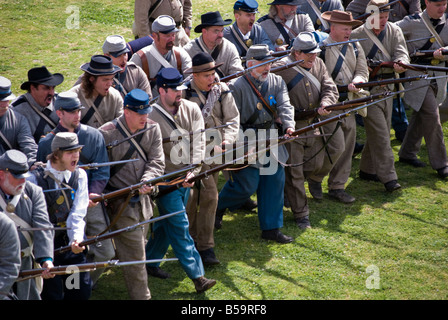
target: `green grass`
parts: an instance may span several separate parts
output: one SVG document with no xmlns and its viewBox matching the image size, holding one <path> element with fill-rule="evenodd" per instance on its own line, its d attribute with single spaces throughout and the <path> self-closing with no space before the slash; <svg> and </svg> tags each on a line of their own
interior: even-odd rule
<svg viewBox="0 0 448 320">
<path fill-rule="evenodd" d="M 256 213 L 236 212 L 225 215 L 222 229 L 215 233 L 216 251 L 222 265 L 206 269 L 206 276 L 218 280 L 218 285 L 201 295 L 195 293 L 193 283 L 187 277 L 177 262 L 167 262 L 161 266 L 173 276 L 166 280 L 150 278 L 148 283 L 154 300 L 416 300 L 446 300 L 448 296 L 448 248 L 447 182 L 437 178 L 435 171 L 428 167 L 415 169 L 397 162 L 396 169 L 403 188 L 398 192 L 387 195 L 382 184 L 362 181 L 357 178 L 359 156 L 353 160 L 353 172 L 346 189 L 358 199 L 353 205 L 344 205 L 326 198 L 322 201 L 309 200 L 312 228 L 304 232 L 296 228 L 290 210 L 285 209 L 283 232 L 296 238 L 292 244 L 282 245 L 261 240 Z M 101 46 L 107 35 L 122 34 L 128 41 L 132 40 L 133 1 L 112 1 L 0 0 L 0 33 L 2 37 L 0 44 L 0 74 L 12 80 L 14 94 L 21 95 L 20 84 L 26 80 L 27 71 L 34 66 L 46 65 L 50 71 L 63 73 L 66 80 L 57 88 L 59 92 L 69 89 L 81 73 L 79 66 L 90 60 L 91 55 L 101 52 Z M 111 268 L 104 273 L 93 294 L 92 300 L 128 300 L 120 268 Z M 232 17 L 233 1 L 227 0 L 217 2 L 194 0 L 194 26 L 200 22 L 200 14 L 212 10 L 220 10 L 225 18 Z M 70 5 L 78 6 L 80 12 L 79 29 L 66 29 L 66 21 L 70 15 L 65 9 Z M 379 289 L 369 289 L 365 282 L 373 275 L 369 271 L 372 266 L 379 272 Z M 394 139 L 392 131 L 391 141 L 396 156 L 400 144 Z M 428 162 L 426 150 L 423 142 L 421 160 Z M 260 7 L 262 14 L 267 11 L 266 1 L 262 0 Z M 359 127 L 359 142 L 364 140 L 363 129 Z M 448 137 L 448 127 L 444 125 L 444 134 Z M 170 250 L 167 257 L 174 257 Z"/>
</svg>

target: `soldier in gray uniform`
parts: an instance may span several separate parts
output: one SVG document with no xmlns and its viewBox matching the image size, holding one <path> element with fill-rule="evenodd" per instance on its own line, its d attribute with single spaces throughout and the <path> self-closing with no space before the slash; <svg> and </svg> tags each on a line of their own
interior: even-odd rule
<svg viewBox="0 0 448 320">
<path fill-rule="evenodd" d="M 351 203 L 355 201 L 354 197 L 345 191 L 345 186 L 350 176 L 352 165 L 352 156 L 356 141 L 356 121 L 354 115 L 340 120 L 341 128 L 334 133 L 327 145 L 324 160 L 324 165 L 308 178 L 309 183 L 321 184 L 324 177 L 328 174 L 328 195 L 331 197 L 344 203 Z M 360 90 L 353 85 L 354 83 L 367 82 L 369 77 L 369 73 L 365 56 L 363 49 L 359 43 L 355 42 L 324 47 L 320 56 L 325 63 L 329 74 L 337 85 L 349 85 L 349 92 L 340 93 L 339 101 L 343 101 L 362 97 Z M 323 45 L 331 45 L 332 43 L 348 41 L 353 27 L 359 26 L 363 23 L 352 18 L 351 14 L 343 11 L 336 10 L 332 11 L 328 11 L 322 14 L 322 19 L 330 24 L 330 30 L 329 37 L 323 41 Z M 334 131 L 336 127 L 336 122 L 332 123 L 322 127 L 322 131 L 327 135 L 331 135 Z M 330 116 L 347 111 L 341 110 L 339 111 L 331 112 Z M 321 194 L 321 186 L 318 186 L 319 192 Z M 365 96 L 369 93 L 363 90 Z"/>
<path fill-rule="evenodd" d="M 0 205 L 1 209 L 7 216 L 13 220 L 16 226 L 26 228 L 41 228 L 44 230 L 30 231 L 21 230 L 19 234 L 21 254 L 21 270 L 33 269 L 36 263 L 40 264 L 42 268 L 53 268 L 53 253 L 54 249 L 53 242 L 54 233 L 51 229 L 53 226 L 50 221 L 42 188 L 26 180 L 26 176 L 28 172 L 28 164 L 27 157 L 21 152 L 17 150 L 9 150 L 0 156 Z M 35 279 L 24 280 L 16 283 L 15 293 L 19 300 L 40 300 L 40 289 Z M 47 274 L 43 274 L 43 278 L 51 276 Z"/>
<path fill-rule="evenodd" d="M 256 190 L 258 202 L 258 216 L 263 239 L 284 243 L 292 242 L 293 238 L 283 234 L 280 229 L 283 225 L 283 213 L 285 174 L 283 165 L 288 158 L 288 154 L 284 146 L 277 146 L 277 150 L 270 150 L 269 155 L 260 154 L 256 162 L 252 162 L 248 167 L 232 172 L 232 179 L 227 181 L 219 195 L 216 218 L 221 220 L 227 208 L 231 210 L 240 207 Z M 253 69 L 246 75 L 237 79 L 230 87 L 233 93 L 240 115 L 240 126 L 248 134 L 256 134 L 261 139 L 261 135 L 265 133 L 268 140 L 278 130 L 285 135 L 293 132 L 295 127 L 294 116 L 294 109 L 290 102 L 286 84 L 280 76 L 270 73 L 271 63 Z M 245 58 L 248 67 L 256 66 L 272 58 L 268 45 L 255 45 L 250 47 Z M 279 123 L 281 123 L 281 129 L 279 130 Z"/>
<path fill-rule="evenodd" d="M 384 184 L 387 191 L 391 192 L 400 188 L 394 162 L 394 156 L 390 140 L 391 118 L 393 102 L 391 98 L 377 103 L 368 107 L 367 116 L 363 119 L 366 132 L 366 142 L 362 152 L 359 175 L 361 179 L 375 181 L 379 181 Z M 370 24 L 366 23 L 352 31 L 351 39 L 368 39 L 360 43 L 366 55 L 366 58 L 378 61 L 387 61 L 409 63 L 409 57 L 404 37 L 400 28 L 393 23 L 389 22 L 388 19 L 390 9 L 387 5 L 376 14 Z M 395 78 L 400 73 L 406 70 L 395 63 L 393 68 L 383 68 L 376 70 L 374 69 L 370 74 L 370 80 L 377 80 Z M 389 85 L 387 86 L 376 86 L 370 89 L 371 94 L 387 91 L 395 91 L 395 85 Z M 378 8 L 388 3 L 387 0 L 371 0 L 369 5 L 378 7 Z"/>
<path fill-rule="evenodd" d="M 426 165 L 416 157 L 420 149 L 422 139 L 424 136 L 431 167 L 436 170 L 441 178 L 448 177 L 448 161 L 438 107 L 446 98 L 447 78 L 441 78 L 436 80 L 421 80 L 411 86 L 417 86 L 423 84 L 428 84 L 428 86 L 405 93 L 404 100 L 413 110 L 408 129 L 399 152 L 399 161 L 410 164 L 416 167 L 422 167 Z M 431 38 L 426 40 L 421 40 L 407 43 L 408 49 L 411 54 L 417 50 L 434 50 L 433 57 L 425 58 L 414 58 L 414 63 L 440 66 L 444 66 L 448 57 L 440 53 L 448 44 L 448 33 L 446 7 L 447 9 L 447 0 L 439 0 L 431 1 L 425 0 L 426 8 L 423 12 L 405 18 L 397 23 L 407 39 Z M 441 72 L 427 71 L 430 76 L 441 76 L 447 73 Z M 413 76 L 422 72 L 406 70 L 405 76 Z M 405 84 L 406 89 L 410 84 Z"/>
<path fill-rule="evenodd" d="M 232 93 L 226 84 L 219 81 L 215 71 L 220 65 L 215 63 L 210 54 L 203 52 L 193 57 L 193 65 L 192 70 L 193 78 L 185 91 L 185 99 L 189 100 L 198 104 L 202 112 L 206 129 L 210 129 L 206 135 L 208 137 L 212 136 L 214 140 L 207 139 L 209 150 L 217 148 L 217 152 L 222 151 L 221 144 L 232 145 L 238 136 L 239 122 L 239 112 L 236 106 Z M 186 208 L 190 224 L 190 233 L 195 241 L 204 265 L 218 264 L 219 260 L 216 257 L 213 249 L 215 245 L 213 232 L 216 208 L 218 200 L 218 171 L 192 187 Z M 211 168 L 209 164 L 203 164 L 200 172 L 205 172 Z M 230 123 L 230 125 L 218 131 L 212 128 Z"/>
<path fill-rule="evenodd" d="M 255 21 L 256 15 L 258 12 L 258 4 L 256 0 L 237 0 L 233 6 L 235 21 L 232 25 L 224 27 L 224 37 L 235 45 L 241 58 L 247 54 L 247 50 L 251 45 L 258 44 L 267 44 L 271 51 L 275 49 L 273 44 L 264 30 L 259 23 Z"/>
<path fill-rule="evenodd" d="M 317 56 L 321 51 L 312 32 L 302 32 L 295 38 L 290 55 L 280 60 L 276 65 L 286 64 L 304 59 L 304 61 L 294 67 L 278 72 L 287 85 L 291 102 L 295 109 L 296 119 L 296 129 L 310 125 L 315 119 L 299 119 L 300 111 L 316 109 L 322 110 L 326 106 L 336 103 L 339 95 L 335 84 L 328 72 L 324 62 Z M 295 220 L 299 228 L 303 229 L 310 228 L 309 209 L 305 187 L 305 179 L 313 173 L 322 168 L 324 160 L 323 143 L 319 130 L 315 129 L 308 137 L 295 140 L 286 145 L 289 154 L 288 165 L 286 169 L 285 195 L 290 205 Z M 312 184 L 308 181 L 310 191 L 312 191 Z M 321 191 L 320 183 L 318 183 L 320 191 Z"/>
<path fill-rule="evenodd" d="M 183 48 L 175 45 L 174 42 L 174 38 L 179 31 L 173 18 L 167 15 L 161 15 L 152 23 L 152 36 L 154 40 L 152 44 L 141 49 L 134 53 L 130 61 L 143 69 L 147 76 L 152 89 L 152 96 L 155 97 L 159 95 L 156 87 L 156 77 L 159 71 L 163 68 L 175 68 L 182 74 L 184 74 L 185 70 L 191 67 L 191 57 Z"/>
<path fill-rule="evenodd" d="M 390 6 L 391 10 L 389 17 L 389 21 L 394 22 L 401 20 L 408 15 L 412 15 L 416 13 L 420 13 L 422 12 L 420 0 L 401 0 L 398 2 L 396 2 Z M 346 11 L 351 12 L 355 19 L 366 12 L 366 8 L 370 0 L 352 0 L 346 7 Z M 388 2 L 393 2 L 392 0 Z"/>
<path fill-rule="evenodd" d="M 200 37 L 190 41 L 184 48 L 189 54 L 192 57 L 201 52 L 206 52 L 210 54 L 217 64 L 222 64 L 216 71 L 220 77 L 228 76 L 243 70 L 243 65 L 242 67 L 240 56 L 235 45 L 224 37 L 224 26 L 231 24 L 232 20 L 230 19 L 223 20 L 223 19 L 219 11 L 209 12 L 201 15 L 201 24 L 197 25 L 194 30 L 197 33 L 202 33 Z"/>
<path fill-rule="evenodd" d="M 16 149 L 21 151 L 28 156 L 28 165 L 31 167 L 36 161 L 37 149 L 37 145 L 31 133 L 31 129 L 27 120 L 24 116 L 16 112 L 10 108 L 10 101 L 15 99 L 15 95 L 11 92 L 11 81 L 3 76 L 0 76 L 0 155 L 11 149 Z"/>
<path fill-rule="evenodd" d="M 165 166 L 159 125 L 147 118 L 152 109 L 149 103 L 149 95 L 140 89 L 135 89 L 126 95 L 124 102 L 124 114 L 99 128 L 107 143 L 124 139 L 140 130 L 148 129 L 136 137 L 109 149 L 109 159 L 113 161 L 126 160 L 130 158 L 137 159 L 139 161 L 112 168 L 107 190 L 112 191 L 130 186 L 162 175 Z M 126 203 L 126 198 L 111 199 L 108 203 L 107 209 L 111 219 L 115 224 L 111 225 L 111 230 L 115 230 L 128 227 L 151 218 L 153 214 L 153 210 L 150 195 L 155 191 L 154 187 L 145 185 L 140 188 L 138 193 Z M 145 246 L 149 225 L 147 224 L 130 232 L 123 233 L 115 237 L 116 250 L 119 261 L 126 261 L 145 260 Z M 131 300 L 146 300 L 151 298 L 145 265 L 125 266 L 123 272 L 127 289 Z M 124 210 L 120 213 L 122 206 Z"/>
<path fill-rule="evenodd" d="M 17 299 L 12 289 L 13 286 L 19 274 L 21 262 L 20 251 L 20 242 L 17 231 L 17 228 L 13 221 L 0 210 L 0 300 L 13 300 Z"/>
<path fill-rule="evenodd" d="M 31 68 L 28 72 L 28 80 L 21 85 L 21 89 L 28 91 L 12 103 L 15 111 L 26 117 L 29 123 L 32 134 L 36 143 L 38 143 L 41 137 L 46 135 L 50 131 L 55 128 L 59 120 L 54 109 L 53 102 L 55 95 L 55 87 L 63 82 L 64 78 L 62 74 L 58 73 L 52 74 L 48 71 L 46 66 Z"/>
<path fill-rule="evenodd" d="M 297 9 L 300 2 L 299 0 L 275 0 L 267 5 L 270 5 L 268 14 L 260 18 L 258 21 L 268 35 L 271 41 L 274 45 L 277 51 L 281 51 L 285 50 L 290 46 L 293 39 L 298 36 L 299 33 L 305 31 L 315 31 L 313 23 L 308 15 L 304 13 L 297 13 Z"/>
</svg>

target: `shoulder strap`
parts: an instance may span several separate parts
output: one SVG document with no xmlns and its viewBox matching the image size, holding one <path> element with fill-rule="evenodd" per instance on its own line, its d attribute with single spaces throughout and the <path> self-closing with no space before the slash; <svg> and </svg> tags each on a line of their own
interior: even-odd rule
<svg viewBox="0 0 448 320">
<path fill-rule="evenodd" d="M 137 53 L 141 60 L 142 64 L 142 68 L 146 74 L 149 80 L 149 67 L 146 55 L 142 50 L 139 50 L 135 53 Z"/>
</svg>

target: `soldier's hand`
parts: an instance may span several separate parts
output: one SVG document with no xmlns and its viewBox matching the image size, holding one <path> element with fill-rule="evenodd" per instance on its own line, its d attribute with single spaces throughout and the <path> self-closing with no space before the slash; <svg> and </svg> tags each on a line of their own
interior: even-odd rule
<svg viewBox="0 0 448 320">
<path fill-rule="evenodd" d="M 440 60 L 444 59 L 443 58 L 443 54 L 442 52 L 443 48 L 438 48 L 440 49 L 435 50 L 433 54 L 434 58 Z"/>
<path fill-rule="evenodd" d="M 139 193 L 142 194 L 149 194 L 153 192 L 153 187 L 148 185 L 145 185 L 143 186 L 139 189 Z"/>
<path fill-rule="evenodd" d="M 348 83 L 348 90 L 351 92 L 358 92 L 362 89 L 356 87 L 354 83 L 350 83 L 349 85 Z"/>
<path fill-rule="evenodd" d="M 319 115 L 325 116 L 330 114 L 331 112 L 331 111 L 326 110 L 324 105 L 321 105 L 318 110 Z"/>
<path fill-rule="evenodd" d="M 91 208 L 96 206 L 100 203 L 98 202 L 94 202 L 90 199 L 93 198 L 98 197 L 101 195 L 94 193 L 89 193 L 89 201 L 88 208 Z"/>
<path fill-rule="evenodd" d="M 46 268 L 48 270 L 46 270 L 42 273 L 42 277 L 45 279 L 55 278 L 55 274 L 51 274 L 49 270 L 49 269 L 54 267 L 54 265 L 52 261 L 48 260 L 43 263 L 42 264 L 42 268 Z"/>
<path fill-rule="evenodd" d="M 79 244 L 77 240 L 74 240 L 71 244 L 71 249 L 73 253 L 77 254 L 82 252 L 83 250 L 84 252 L 85 247 L 83 246 L 79 246 Z"/>
<path fill-rule="evenodd" d="M 394 71 L 398 73 L 402 73 L 402 72 L 406 71 L 406 68 L 403 67 L 396 63 L 394 63 Z"/>
<path fill-rule="evenodd" d="M 190 180 L 195 176 L 192 172 L 188 172 L 188 173 L 183 183 L 182 182 L 182 186 L 186 188 L 191 187 L 193 187 L 194 183 L 195 182 L 191 182 L 188 180 Z"/>
</svg>

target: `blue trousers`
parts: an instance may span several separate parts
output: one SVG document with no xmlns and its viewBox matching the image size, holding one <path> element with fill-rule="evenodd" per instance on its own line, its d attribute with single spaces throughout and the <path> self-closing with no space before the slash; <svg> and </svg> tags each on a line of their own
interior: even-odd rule
<svg viewBox="0 0 448 320">
<path fill-rule="evenodd" d="M 405 131 L 407 128 L 409 124 L 407 117 L 406 112 L 403 101 L 400 97 L 395 97 L 393 100 L 392 118 L 392 122 L 391 122 L 393 130 L 396 131 Z"/>
<path fill-rule="evenodd" d="M 258 216 L 261 230 L 269 230 L 281 228 L 283 224 L 284 186 L 285 182 L 285 175 L 284 168 L 279 164 L 276 171 L 273 175 L 260 175 L 260 169 L 250 166 L 241 170 L 233 171 L 229 180 L 228 180 L 219 194 L 218 210 L 225 209 L 234 210 L 240 207 L 255 191 L 257 192 L 258 212 Z"/>
<path fill-rule="evenodd" d="M 162 259 L 165 255 L 170 244 L 182 267 L 190 279 L 196 279 L 204 275 L 204 267 L 200 256 L 196 248 L 193 240 L 189 232 L 189 221 L 185 212 L 154 223 L 153 228 L 153 232 L 146 246 L 146 259 Z M 180 188 L 161 197 L 155 201 L 161 216 L 174 212 L 184 210 L 189 196 L 189 188 Z M 151 266 L 157 266 L 160 264 L 148 264 Z"/>
</svg>

